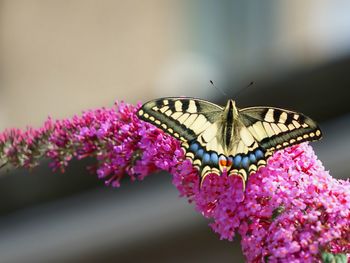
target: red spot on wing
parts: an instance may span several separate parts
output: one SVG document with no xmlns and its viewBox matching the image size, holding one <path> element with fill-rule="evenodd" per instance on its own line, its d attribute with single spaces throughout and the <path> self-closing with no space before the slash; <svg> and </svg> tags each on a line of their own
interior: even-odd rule
<svg viewBox="0 0 350 263">
<path fill-rule="evenodd" d="M 219 160 L 219 165 L 223 167 L 231 167 L 233 163 L 232 160 L 232 158 L 228 158 L 225 156 L 221 156 Z"/>
<path fill-rule="evenodd" d="M 228 163 L 226 159 L 221 159 L 219 162 L 220 166 L 226 167 Z"/>
</svg>

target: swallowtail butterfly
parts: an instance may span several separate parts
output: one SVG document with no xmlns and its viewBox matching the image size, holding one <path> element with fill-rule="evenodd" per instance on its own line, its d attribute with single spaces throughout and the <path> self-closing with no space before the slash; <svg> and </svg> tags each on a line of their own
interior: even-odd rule
<svg viewBox="0 0 350 263">
<path fill-rule="evenodd" d="M 234 100 L 229 100 L 224 108 L 220 106 L 204 100 L 192 98 L 162 98 L 147 102 L 138 111 L 139 118 L 156 126 L 180 141 L 186 155 L 200 171 L 201 181 L 210 173 L 220 175 L 225 169 L 229 175 L 237 175 L 241 177 L 243 182 L 243 188 L 249 175 L 257 171 L 260 167 L 265 166 L 269 157 L 277 150 L 306 141 L 319 140 L 322 135 L 318 125 L 310 118 L 300 113 L 272 107 L 252 107 L 240 109 L 236 107 Z"/>
</svg>

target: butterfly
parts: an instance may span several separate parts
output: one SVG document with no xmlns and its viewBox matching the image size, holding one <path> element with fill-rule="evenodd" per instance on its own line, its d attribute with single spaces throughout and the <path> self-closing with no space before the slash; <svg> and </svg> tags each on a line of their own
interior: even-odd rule
<svg viewBox="0 0 350 263">
<path fill-rule="evenodd" d="M 146 103 L 138 110 L 137 114 L 139 118 L 156 126 L 180 141 L 187 157 L 199 171 L 202 183 L 207 175 L 213 173 L 220 176 L 225 170 L 229 176 L 236 175 L 241 177 L 244 189 L 248 176 L 255 172 L 261 167 L 266 166 L 268 158 L 276 151 L 302 142 L 319 140 L 322 136 L 321 131 L 315 121 L 303 114 L 283 109 L 270 107 L 252 107 L 240 109 L 236 107 L 234 100 L 228 100 L 225 107 L 203 100 L 194 98 L 174 98 L 170 97 L 153 100 Z"/>
</svg>

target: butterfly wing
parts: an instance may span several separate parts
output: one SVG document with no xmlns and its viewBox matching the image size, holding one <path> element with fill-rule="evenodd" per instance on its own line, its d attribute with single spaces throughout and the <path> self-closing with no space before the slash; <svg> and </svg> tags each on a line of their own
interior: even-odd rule
<svg viewBox="0 0 350 263">
<path fill-rule="evenodd" d="M 223 108 L 210 102 L 198 99 L 190 98 L 163 98 L 150 101 L 144 104 L 138 112 L 139 118 L 153 124 L 172 136 L 180 140 L 183 147 L 186 153 L 186 157 L 190 158 L 194 165 L 201 170 L 201 179 L 210 172 L 215 172 L 219 174 L 218 159 L 219 154 L 223 152 L 222 145 L 218 141 L 216 136 L 217 132 L 217 121 L 223 113 Z"/>
<path fill-rule="evenodd" d="M 230 174 L 236 174 L 242 177 L 243 183 L 250 174 L 258 170 L 258 167 L 265 166 L 269 157 L 277 150 L 306 141 L 319 140 L 322 135 L 320 130 L 316 123 L 311 119 L 303 114 L 278 108 L 266 107 L 252 107 L 239 110 L 238 120 L 235 124 L 235 138 L 238 138 L 233 144 L 229 154 L 233 161 L 233 165 Z"/>
<path fill-rule="evenodd" d="M 223 111 L 222 107 L 212 103 L 203 100 L 188 98 L 164 98 L 150 101 L 144 104 L 138 112 L 139 119 L 149 122 L 182 141 L 191 141 L 197 137 L 212 124 L 213 124 Z"/>
<path fill-rule="evenodd" d="M 241 120 L 258 143 L 266 152 L 270 152 L 307 141 L 312 141 L 319 140 L 322 136 L 321 131 L 316 122 L 303 114 L 278 108 L 266 107 L 252 107 L 250 108 L 246 108 L 239 111 L 240 117 Z"/>
</svg>

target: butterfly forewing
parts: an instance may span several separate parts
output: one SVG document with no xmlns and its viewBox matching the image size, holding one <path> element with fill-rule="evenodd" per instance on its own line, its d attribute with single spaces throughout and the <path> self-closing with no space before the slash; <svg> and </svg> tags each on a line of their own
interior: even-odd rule
<svg viewBox="0 0 350 263">
<path fill-rule="evenodd" d="M 183 141 L 190 141 L 197 138 L 197 136 L 213 124 L 218 117 L 222 112 L 222 108 L 219 106 L 202 100 L 185 98 L 165 98 L 146 102 L 138 112 L 139 117 L 144 120 L 153 124 L 162 129 L 166 132 Z"/>
<path fill-rule="evenodd" d="M 250 108 L 246 108 L 239 111 L 241 120 L 258 142 L 260 146 L 268 152 L 280 149 L 306 141 L 311 141 L 318 140 L 323 136 L 317 124 L 310 118 L 301 113 L 270 107 L 252 107 Z"/>
</svg>

